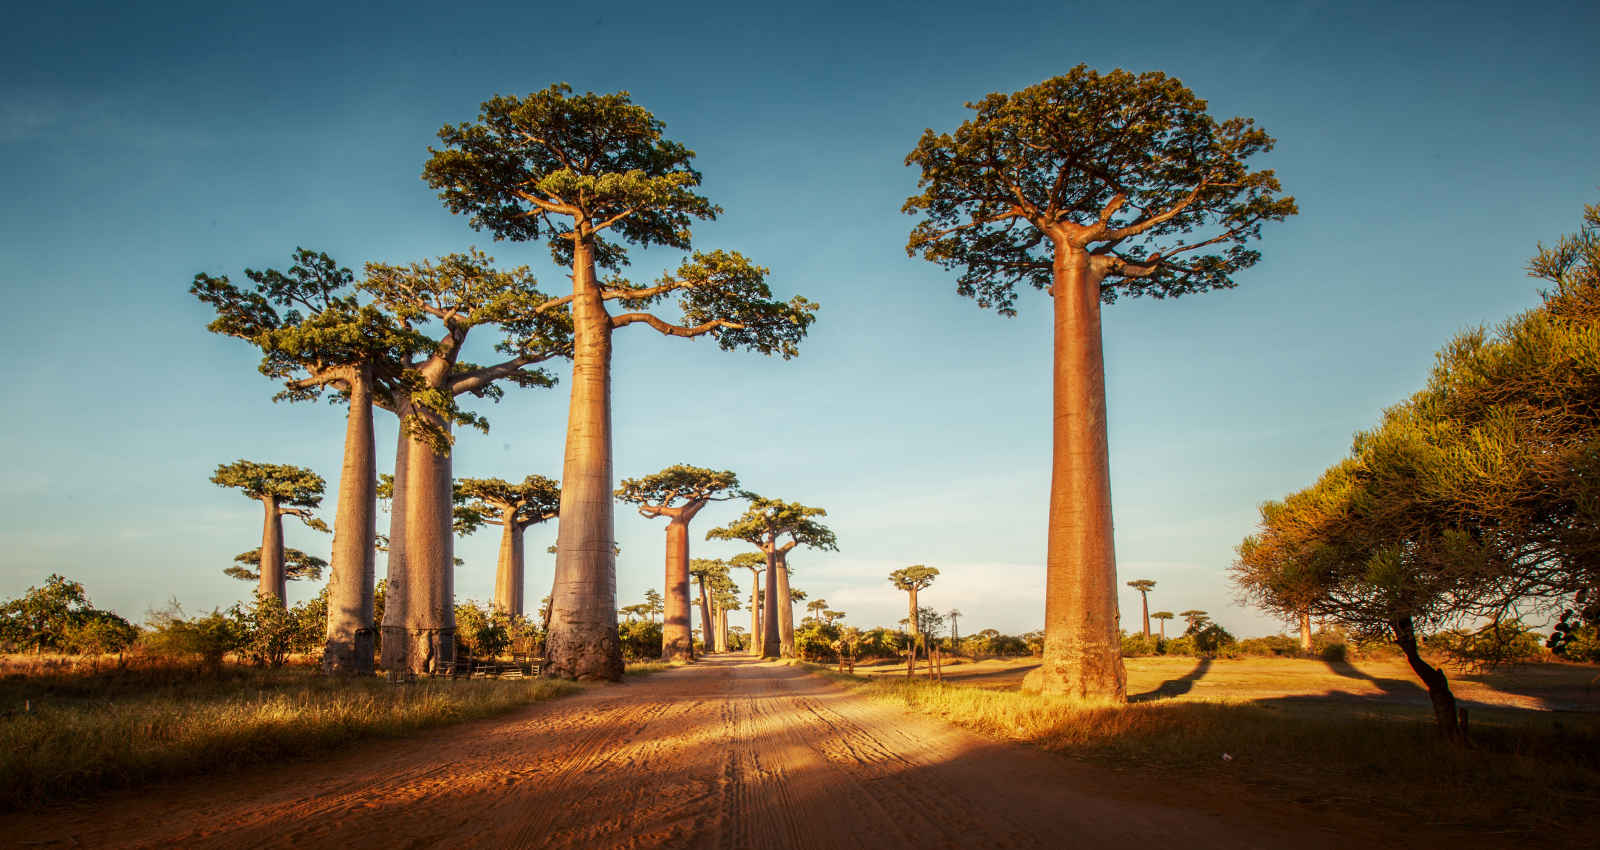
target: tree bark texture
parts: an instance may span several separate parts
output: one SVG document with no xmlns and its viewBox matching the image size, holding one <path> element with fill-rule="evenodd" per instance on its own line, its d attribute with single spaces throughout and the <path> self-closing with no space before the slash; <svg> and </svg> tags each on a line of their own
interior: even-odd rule
<svg viewBox="0 0 1600 850">
<path fill-rule="evenodd" d="M 265 514 L 259 564 L 259 591 L 263 597 L 273 599 L 281 606 L 285 604 L 286 597 L 285 552 L 282 516 L 277 496 L 266 496 L 262 498 Z"/>
<path fill-rule="evenodd" d="M 1312 638 L 1311 617 L 1309 612 L 1301 612 L 1299 615 L 1299 629 L 1300 645 L 1303 653 L 1310 655 L 1313 647 Z"/>
<path fill-rule="evenodd" d="M 547 646 L 547 675 L 584 680 L 621 680 L 623 666 L 616 617 L 611 407 L 610 402 L 611 326 L 595 276 L 592 245 L 579 238 L 574 245 L 574 349 L 568 427 L 566 437 L 551 623 Z"/>
<path fill-rule="evenodd" d="M 1437 727 L 1441 736 L 1450 743 L 1460 745 L 1465 743 L 1465 736 L 1459 723 L 1456 701 L 1449 687 L 1447 677 L 1441 669 L 1431 666 L 1421 657 L 1413 621 L 1408 617 L 1393 621 L 1391 625 L 1396 640 L 1413 670 L 1425 684 L 1434 711 Z"/>
<path fill-rule="evenodd" d="M 690 591 L 688 519 L 681 514 L 669 520 L 666 530 L 665 587 L 661 661 L 690 661 L 694 659 L 692 629 L 690 619 Z M 702 628 L 709 635 L 708 626 L 703 623 Z"/>
<path fill-rule="evenodd" d="M 777 585 L 776 593 L 780 650 L 782 657 L 793 657 L 795 653 L 795 645 L 793 619 L 793 601 L 790 590 L 785 552 L 778 552 L 774 557 L 776 569 Z"/>
<path fill-rule="evenodd" d="M 507 508 L 502 519 L 503 532 L 497 565 L 494 604 L 497 609 L 512 616 L 521 616 L 524 611 L 525 597 L 524 588 L 525 584 L 524 527 L 515 519 L 515 508 Z"/>
<path fill-rule="evenodd" d="M 779 658 L 781 653 L 781 637 L 778 616 L 778 577 L 777 560 L 773 546 L 769 545 L 766 549 L 766 583 L 767 591 L 764 596 L 763 605 L 763 636 L 760 655 L 764 658 Z"/>
<path fill-rule="evenodd" d="M 1055 250 L 1052 291 L 1054 308 L 1053 449 L 1047 552 L 1045 639 L 1041 666 L 1027 677 L 1023 686 L 1028 690 L 1085 700 L 1123 702 L 1126 698 L 1125 672 L 1120 653 L 1100 310 L 1100 278 L 1091 270 L 1089 254 L 1058 239 Z"/>
<path fill-rule="evenodd" d="M 709 604 L 704 575 L 698 577 L 698 596 L 702 633 L 702 643 L 704 651 L 713 651 L 720 652 L 725 651 L 726 647 L 715 642 L 712 635 L 714 623 L 712 610 Z M 716 616 L 720 619 L 721 612 L 719 607 Z"/>
<path fill-rule="evenodd" d="M 914 583 L 908 587 L 909 615 L 909 631 L 912 638 L 914 648 L 916 640 L 920 633 L 919 629 L 918 614 L 918 590 Z"/>
<path fill-rule="evenodd" d="M 452 512 L 452 455 L 448 450 L 440 452 L 419 437 L 407 436 L 413 444 L 407 449 L 406 546 L 407 585 L 405 622 L 409 670 L 418 673 L 432 673 L 455 660 L 454 571 Z M 424 411 L 431 426 L 448 435 L 449 422 Z"/>
<path fill-rule="evenodd" d="M 1146 591 L 1140 591 L 1141 595 L 1141 605 L 1143 632 L 1143 636 L 1148 639 L 1151 635 L 1149 613 L 1148 608 L 1148 597 Z"/>
<path fill-rule="evenodd" d="M 748 654 L 760 656 L 764 633 L 762 629 L 761 590 L 761 578 L 759 573 L 752 571 L 752 585 L 750 603 L 751 619 L 750 644 L 747 650 Z"/>
<path fill-rule="evenodd" d="M 384 619 L 382 624 L 381 665 L 388 672 L 408 669 L 408 640 L 406 636 L 407 588 L 408 582 L 406 556 L 406 511 L 410 439 L 406 435 L 403 420 L 398 436 L 390 506 L 391 511 L 388 550 L 386 561 L 386 585 Z"/>
<path fill-rule="evenodd" d="M 376 476 L 373 411 L 369 373 L 364 371 L 351 381 L 343 464 L 341 469 L 328 590 L 327 632 L 322 668 L 326 674 L 367 675 L 373 673 L 375 636 L 373 619 L 374 607 L 376 512 Z"/>
</svg>

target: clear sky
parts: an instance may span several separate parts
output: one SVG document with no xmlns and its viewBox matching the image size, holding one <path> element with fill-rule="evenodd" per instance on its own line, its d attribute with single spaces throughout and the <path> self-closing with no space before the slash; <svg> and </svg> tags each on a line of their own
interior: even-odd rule
<svg viewBox="0 0 1600 850">
<path fill-rule="evenodd" d="M 952 129 L 982 94 L 1022 88 L 1080 64 L 1172 73 L 1209 102 L 1216 116 L 1252 116 L 1280 141 L 1268 160 L 1303 213 L 1263 234 L 1263 262 L 1239 276 L 1237 290 L 1159 302 L 1122 300 L 1104 312 L 1119 577 L 1156 579 L 1153 608 L 1204 608 L 1237 634 L 1268 634 L 1282 625 L 1237 604 L 1224 572 L 1262 501 L 1302 487 L 1347 451 L 1351 434 L 1421 385 L 1435 350 L 1453 333 L 1533 306 L 1538 294 L 1522 268 L 1537 244 L 1576 228 L 1583 203 L 1600 199 L 1599 6 L 1593 3 L 1012 3 L 596 4 L 208 3 L 15 4 L 0 31 L 0 322 L 9 410 L 0 434 L 0 597 L 12 597 L 56 571 L 85 583 L 94 602 L 135 619 L 174 596 L 192 611 L 232 603 L 251 588 L 220 573 L 234 554 L 259 545 L 259 506 L 208 481 L 216 464 L 240 458 L 308 465 L 336 484 L 344 425 L 339 407 L 276 404 L 248 346 L 204 331 L 209 312 L 186 292 L 193 275 L 284 265 L 296 245 L 326 251 L 345 264 L 412 261 L 480 245 L 505 264 L 529 264 L 552 291 L 566 283 L 541 246 L 494 242 L 445 210 L 418 175 L 440 125 L 474 119 L 479 101 L 567 81 L 580 91 L 627 90 L 697 154 L 706 193 L 727 212 L 695 230 L 697 247 L 738 249 L 771 269 L 774 288 L 824 305 L 800 358 L 787 362 L 654 335 L 640 326 L 618 333 L 614 389 L 616 472 L 627 478 L 679 463 L 734 469 L 753 491 L 827 508 L 841 551 L 793 555 L 794 583 L 865 625 L 893 623 L 905 610 L 886 573 L 915 562 L 942 569 L 924 604 L 963 610 L 962 631 L 1040 627 L 1050 426 L 1048 305 L 1042 293 L 1023 292 L 1016 319 L 1001 318 L 954 294 L 954 275 L 903 252 L 911 219 L 898 213 L 917 176 L 901 163 L 923 128 Z M 494 429 L 458 439 L 459 476 L 560 475 L 566 386 L 513 392 L 486 412 Z M 663 526 L 618 507 L 620 605 L 661 584 Z M 488 530 L 459 543 L 458 596 L 488 598 L 497 541 Z M 548 590 L 553 527 L 529 532 L 529 599 Z M 732 555 L 737 547 L 698 539 L 739 510 L 729 503 L 703 511 L 692 534 L 695 555 Z M 681 255 L 636 251 L 634 273 L 648 279 Z M 294 525 L 287 543 L 326 557 L 330 539 Z M 380 457 L 393 455 L 394 421 L 379 417 Z M 1137 628 L 1138 594 L 1125 590 L 1124 625 Z"/>
</svg>

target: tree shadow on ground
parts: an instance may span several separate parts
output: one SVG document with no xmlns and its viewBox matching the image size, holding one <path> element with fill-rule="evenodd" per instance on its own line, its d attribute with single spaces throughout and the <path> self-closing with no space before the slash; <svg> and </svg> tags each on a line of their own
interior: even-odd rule
<svg viewBox="0 0 1600 850">
<path fill-rule="evenodd" d="M 1324 659 L 1324 664 L 1333 672 L 1343 677 L 1366 681 L 1375 685 L 1388 696 L 1414 698 L 1426 700 L 1428 691 L 1415 682 L 1399 679 L 1377 677 L 1363 671 L 1346 661 Z"/>
<path fill-rule="evenodd" d="M 1212 663 L 1211 658 L 1200 658 L 1193 669 L 1181 677 L 1164 681 L 1153 690 L 1128 696 L 1128 702 L 1143 702 L 1176 697 L 1189 692 L 1197 681 L 1205 675 Z"/>
</svg>

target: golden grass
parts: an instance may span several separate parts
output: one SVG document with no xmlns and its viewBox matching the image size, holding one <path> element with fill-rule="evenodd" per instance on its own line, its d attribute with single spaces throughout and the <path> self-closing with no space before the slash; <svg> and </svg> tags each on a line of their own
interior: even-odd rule
<svg viewBox="0 0 1600 850">
<path fill-rule="evenodd" d="M 818 672 L 872 698 L 938 716 L 985 735 L 1035 745 L 1047 750 L 1122 767 L 1140 767 L 1193 778 L 1229 777 L 1259 788 L 1265 796 L 1356 810 L 1372 808 L 1454 826 L 1528 832 L 1579 828 L 1600 803 L 1600 715 L 1520 713 L 1508 722 L 1497 712 L 1493 722 L 1474 721 L 1474 749 L 1457 749 L 1441 743 L 1427 718 L 1368 710 L 1359 704 L 1320 704 L 1311 709 L 1275 703 L 1164 700 L 1109 707 L 1080 706 L 1061 698 L 902 678 L 849 676 L 818 668 Z"/>
<path fill-rule="evenodd" d="M 380 679 L 330 680 L 302 667 L 271 671 L 228 668 L 219 676 L 201 676 L 182 669 L 154 667 L 105 671 L 91 675 L 66 673 L 26 676 L 13 672 L 0 681 L 0 809 L 25 806 L 148 781 L 321 753 L 363 738 L 398 736 L 424 728 L 483 717 L 578 690 L 576 684 L 554 681 L 440 680 L 393 686 Z"/>
</svg>

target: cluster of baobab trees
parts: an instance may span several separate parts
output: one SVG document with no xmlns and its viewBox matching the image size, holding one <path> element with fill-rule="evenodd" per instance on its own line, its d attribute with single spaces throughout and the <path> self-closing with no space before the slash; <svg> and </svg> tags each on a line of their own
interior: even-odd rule
<svg viewBox="0 0 1600 850">
<path fill-rule="evenodd" d="M 616 628 L 610 363 L 616 331 L 637 323 L 674 337 L 713 336 L 721 347 L 793 357 L 818 308 L 805 298 L 775 299 L 763 269 L 735 252 L 692 250 L 690 225 L 722 211 L 701 194 L 689 149 L 662 136 L 662 123 L 623 93 L 575 95 L 563 84 L 524 97 L 498 96 L 482 103 L 477 121 L 444 127 L 422 173 L 449 209 L 502 240 L 543 241 L 572 278 L 570 294 L 544 294 L 525 268 L 501 270 L 476 251 L 403 266 L 370 263 L 361 281 L 323 255 L 299 251 L 289 272 L 249 272 L 254 290 L 200 274 L 193 291 L 219 311 L 211 329 L 246 339 L 263 349 L 262 372 L 285 381 L 284 396 L 299 400 L 330 391 L 350 404 L 330 581 L 328 669 L 360 671 L 369 644 L 373 555 L 372 407 L 395 413 L 403 435 L 396 457 L 383 647 L 386 665 L 428 671 L 450 654 L 452 427 L 485 423 L 458 405 L 460 396 L 498 397 L 504 385 L 549 386 L 555 378 L 540 365 L 558 357 L 572 362 L 547 669 L 556 676 L 616 679 L 622 671 Z M 919 191 L 903 208 L 918 217 L 906 250 L 960 273 L 956 290 L 1005 315 L 1015 314 L 1019 284 L 1046 291 L 1054 307 L 1054 442 L 1048 535 L 1044 658 L 1029 687 L 1086 698 L 1122 700 L 1125 689 L 1119 650 L 1099 305 L 1120 295 L 1170 297 L 1227 287 L 1260 257 L 1249 245 L 1265 224 L 1296 212 L 1271 171 L 1246 166 L 1274 140 L 1247 119 L 1216 120 L 1183 84 L 1160 73 L 1097 72 L 1081 66 L 1019 92 L 988 95 L 953 133 L 925 132 L 905 162 L 920 169 Z M 796 545 L 832 548 L 832 533 L 807 524 L 820 510 L 753 497 L 746 515 L 710 535 L 758 545 L 768 580 L 759 633 L 764 655 L 783 652 L 788 593 L 783 558 Z M 684 540 L 701 491 L 674 492 L 666 472 L 622 489 L 645 514 L 668 517 L 668 540 Z M 692 251 L 679 268 L 648 284 L 622 278 L 630 244 Z M 687 556 L 674 560 L 666 600 L 673 652 L 687 651 Z M 506 360 L 488 366 L 460 361 L 468 331 L 493 327 Z M 667 318 L 648 308 L 677 297 L 680 315 Z"/>
</svg>

